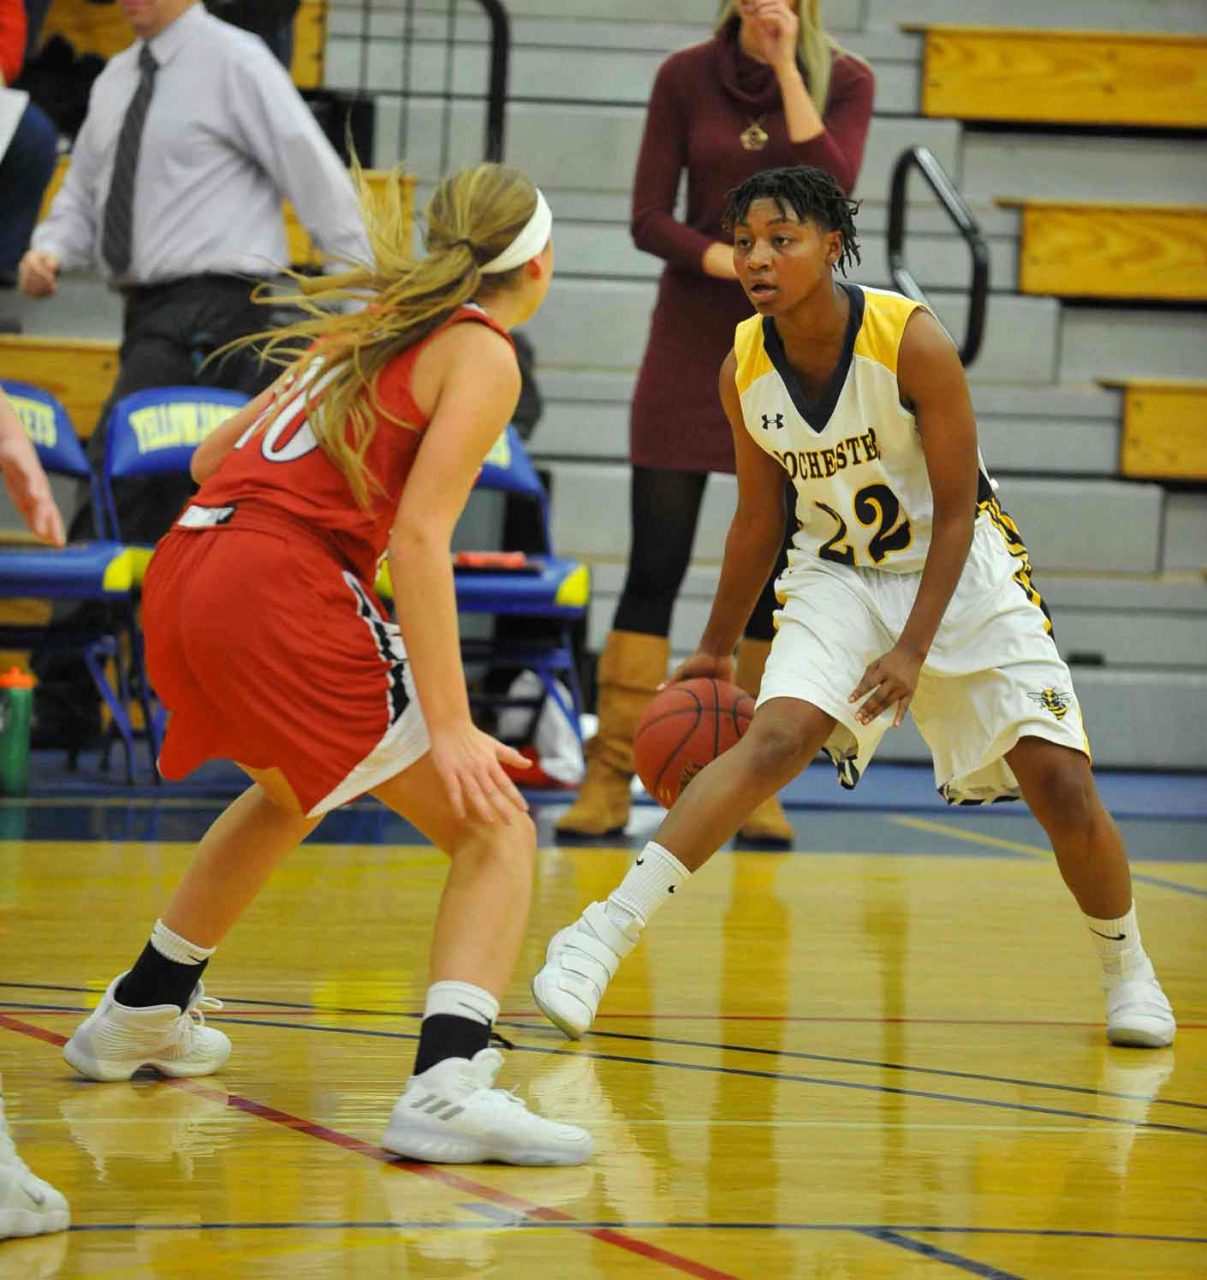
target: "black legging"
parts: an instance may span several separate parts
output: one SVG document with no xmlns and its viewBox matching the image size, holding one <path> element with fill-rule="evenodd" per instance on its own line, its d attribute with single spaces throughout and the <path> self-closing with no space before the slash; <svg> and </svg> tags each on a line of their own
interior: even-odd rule
<svg viewBox="0 0 1207 1280">
<path fill-rule="evenodd" d="M 614 629 L 659 636 L 668 636 L 673 607 L 689 564 L 707 474 L 633 467 L 631 483 L 632 541 L 627 576 L 614 619 Z M 762 591 L 745 630 L 746 638 L 770 641 L 774 632 L 772 615 L 776 606 L 773 583 L 786 566 L 786 551 L 794 526 L 785 508 L 785 537 L 775 568 Z"/>
</svg>

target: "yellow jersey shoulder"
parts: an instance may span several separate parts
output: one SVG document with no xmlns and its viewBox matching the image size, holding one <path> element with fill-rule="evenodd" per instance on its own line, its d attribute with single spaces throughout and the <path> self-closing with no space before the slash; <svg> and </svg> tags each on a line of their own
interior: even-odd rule
<svg viewBox="0 0 1207 1280">
<path fill-rule="evenodd" d="M 773 371 L 773 366 L 764 346 L 762 317 L 756 313 L 738 324 L 735 329 L 734 342 L 736 384 L 739 395 L 743 394 L 753 383 L 766 374 Z"/>
<path fill-rule="evenodd" d="M 927 310 L 921 304 L 899 293 L 862 286 L 864 298 L 864 312 L 862 324 L 854 345 L 854 355 L 880 364 L 896 376 L 900 343 L 908 320 L 917 309 Z"/>
</svg>

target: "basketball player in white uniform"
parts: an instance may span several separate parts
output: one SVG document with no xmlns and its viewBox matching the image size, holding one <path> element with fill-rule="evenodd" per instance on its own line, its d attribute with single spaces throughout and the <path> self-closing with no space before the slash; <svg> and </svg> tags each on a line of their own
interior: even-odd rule
<svg viewBox="0 0 1207 1280">
<path fill-rule="evenodd" d="M 837 282 L 833 270 L 859 258 L 850 202 L 823 170 L 799 167 L 762 171 L 734 190 L 728 212 L 738 276 L 757 314 L 740 324 L 720 376 L 720 393 L 733 429 L 739 492 L 714 605 L 698 650 L 672 677 L 733 679 L 732 651 L 774 560 L 784 472 L 796 486 L 797 547 L 777 585 L 781 610 L 753 721 L 743 739 L 692 781 L 615 891 L 554 937 L 532 987 L 539 1007 L 566 1033 L 577 1038 L 590 1026 L 607 983 L 655 910 L 734 833 L 751 809 L 793 779 L 824 747 L 847 787 L 856 785 L 884 733 L 910 710 L 933 755 L 937 786 L 951 803 L 1022 797 L 1045 829 L 1101 959 L 1109 1039 L 1115 1044 L 1163 1048 L 1175 1037 L 1175 1018 L 1140 941 L 1126 853 L 1118 830 L 1098 797 L 1070 671 L 1057 652 L 1020 533 L 998 504 L 979 458 L 975 420 L 961 362 L 935 316 L 902 295 Z"/>
</svg>

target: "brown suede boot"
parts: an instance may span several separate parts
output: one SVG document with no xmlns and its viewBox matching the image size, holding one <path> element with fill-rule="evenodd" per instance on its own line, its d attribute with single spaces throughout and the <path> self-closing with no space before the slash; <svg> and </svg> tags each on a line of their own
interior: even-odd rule
<svg viewBox="0 0 1207 1280">
<path fill-rule="evenodd" d="M 739 841 L 754 843 L 766 848 L 790 848 L 794 841 L 795 833 L 776 796 L 771 796 L 754 809 L 738 831 Z M 772 642 L 743 638 L 738 647 L 735 677 L 736 683 L 753 697 L 757 698 L 764 669 Z"/>
<path fill-rule="evenodd" d="M 609 634 L 598 667 L 598 733 L 586 746 L 587 772 L 577 802 L 555 823 L 558 835 L 574 837 L 592 837 L 622 832 L 629 818 L 630 790 L 634 770 L 632 745 L 635 728 L 646 705 L 668 673 L 669 639 L 635 632 L 614 631 Z"/>
</svg>

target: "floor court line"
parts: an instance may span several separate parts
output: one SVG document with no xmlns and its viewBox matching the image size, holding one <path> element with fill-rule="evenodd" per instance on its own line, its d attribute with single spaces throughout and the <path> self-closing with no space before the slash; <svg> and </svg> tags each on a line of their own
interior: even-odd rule
<svg viewBox="0 0 1207 1280">
<path fill-rule="evenodd" d="M 734 1013 L 670 1013 L 660 1010 L 657 1017 L 662 1021 L 708 1022 L 742 1022 L 790 1024 L 983 1026 L 1002 1027 L 1102 1028 L 1103 1022 L 1061 1019 L 972 1018 L 887 1016 L 742 1014 Z M 301 1014 L 367 1016 L 371 1017 L 421 1019 L 423 1013 L 414 1010 L 378 1009 L 310 1004 L 249 997 L 223 996 L 224 1003 L 262 1005 L 267 1008 L 281 1008 Z M 58 991 L 101 997 L 103 988 L 0 981 L 0 988 Z M 528 1018 L 547 1026 L 543 1013 L 536 1009 L 503 1010 L 499 1016 L 507 1019 Z M 597 1020 L 618 1021 L 650 1018 L 647 1012 L 604 1011 L 597 1015 Z M 1178 1022 L 1179 1030 L 1207 1030 L 1207 1022 Z"/>
<path fill-rule="evenodd" d="M 710 1220 L 686 1221 L 647 1221 L 592 1219 L 576 1219 L 568 1215 L 562 1220 L 550 1221 L 525 1219 L 515 1225 L 528 1229 L 570 1230 L 597 1229 L 624 1229 L 648 1231 L 722 1231 L 811 1233 L 892 1231 L 913 1234 L 966 1235 L 1017 1238 L 1100 1240 L 1109 1242 L 1207 1245 L 1207 1237 L 1166 1234 L 1051 1228 L 993 1227 L 964 1225 L 766 1222 Z M 197 1223 L 144 1222 L 72 1224 L 69 1230 L 84 1232 L 121 1231 L 241 1230 L 444 1229 L 471 1232 L 497 1231 L 496 1223 L 466 1221 L 365 1221 L 314 1221 L 215 1222 Z"/>
<path fill-rule="evenodd" d="M 921 1074 L 1053 1091 L 1207 1111 L 1207 1104 L 1142 1094 L 1033 1080 L 856 1058 L 689 1039 L 591 1030 L 590 1039 L 604 1039 L 732 1052 Z M 0 1008 L 53 1015 L 88 1013 L 87 1008 L 0 1001 Z M 327 1028 L 292 1024 L 293 1029 L 314 1030 L 382 1037 L 418 1039 L 415 1033 L 400 1033 L 353 1028 Z M 254 1010 L 233 1010 L 210 1020 L 260 1025 Z M 567 1054 L 565 1049 L 539 1046 L 517 1046 L 524 1050 L 554 1055 Z M 496 1025 L 528 1031 L 528 1025 L 500 1019 Z M 263 1019 L 262 1025 L 277 1026 L 291 1025 Z M 320 1009 L 305 1010 L 318 1014 Z M 419 1018 L 419 1014 L 402 1015 Z"/>
<path fill-rule="evenodd" d="M 894 1230 L 880 1228 L 867 1230 L 861 1233 L 867 1237 L 925 1257 L 987 1280 L 1024 1280 L 1018 1274 L 975 1261 L 964 1256 L 928 1243 L 914 1240 Z"/>
<path fill-rule="evenodd" d="M 448 1167 L 401 1161 L 383 1148 L 243 1096 L 213 1089 L 193 1079 L 169 1079 L 165 1082 L 173 1087 L 221 1102 L 245 1113 L 373 1160 L 388 1167 L 433 1181 L 517 1211 L 530 1218 L 544 1222 L 573 1220 L 571 1215 L 521 1199 L 501 1190 L 465 1177 Z M 739 1280 L 736 1276 L 629 1236 L 611 1227 L 583 1229 L 583 1234 L 701 1280 Z M 66 1043 L 67 1037 L 1 1013 L 0 1026 L 60 1047 Z"/>
<path fill-rule="evenodd" d="M 937 821 L 898 814 L 887 815 L 889 821 L 895 824 L 983 846 L 1005 849 L 1051 860 L 1055 857 L 1050 849 L 1005 838 L 972 832 Z M 1207 889 L 1179 882 L 1137 870 L 1134 865 L 1130 868 L 1132 880 L 1194 896 L 1207 897 Z"/>
<path fill-rule="evenodd" d="M 596 1060 L 769 1080 L 779 1080 L 823 1087 L 957 1103 L 1013 1112 L 1048 1115 L 1155 1131 L 1207 1137 L 1207 1130 L 1165 1122 L 1129 1119 L 1023 1103 L 1015 1103 L 885 1085 L 877 1085 L 747 1068 L 722 1067 L 603 1053 L 585 1053 Z M 207 1021 L 240 1023 L 282 1029 L 342 1035 L 416 1041 L 419 1035 L 410 1033 L 292 1023 L 278 1020 L 212 1017 Z M 0 1026 L 34 1035 L 50 1043 L 62 1045 L 67 1038 L 0 1013 Z M 536 1046 L 516 1045 L 514 1051 L 551 1055 L 560 1051 Z"/>
</svg>

